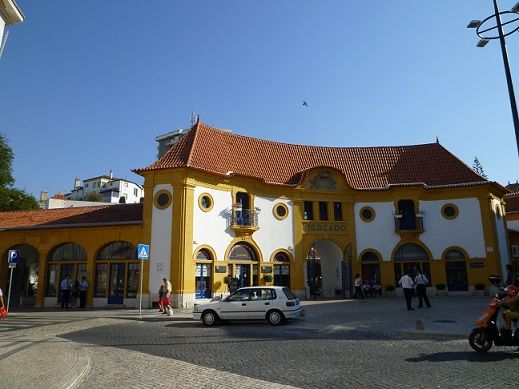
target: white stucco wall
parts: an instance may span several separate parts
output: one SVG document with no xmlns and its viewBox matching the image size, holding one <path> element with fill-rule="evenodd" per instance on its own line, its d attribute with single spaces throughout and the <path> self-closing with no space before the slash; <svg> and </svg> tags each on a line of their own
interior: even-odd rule
<svg viewBox="0 0 519 389">
<path fill-rule="evenodd" d="M 234 231 L 228 225 L 229 210 L 233 202 L 231 192 L 202 187 L 195 187 L 194 192 L 193 229 L 193 250 L 202 245 L 209 245 L 215 252 L 218 260 L 225 261 L 225 253 L 235 235 Z M 260 208 L 258 219 L 259 230 L 253 233 L 252 238 L 260 248 L 264 261 L 269 261 L 273 252 L 279 249 L 293 249 L 293 206 L 292 201 L 255 196 L 254 207 Z M 199 196 L 204 193 L 209 194 L 213 199 L 213 208 L 208 212 L 201 211 L 198 203 Z M 288 216 L 283 220 L 276 219 L 273 213 L 273 208 L 278 202 L 286 205 L 288 209 Z"/>
<path fill-rule="evenodd" d="M 430 250 L 434 259 L 440 259 L 444 251 L 448 248 L 454 246 L 460 247 L 465 250 L 470 258 L 486 258 L 485 244 L 481 214 L 480 204 L 477 198 L 468 198 L 464 199 L 448 199 L 437 201 L 420 201 L 419 208 L 423 215 L 423 221 L 424 233 L 420 235 L 420 239 Z M 459 211 L 458 216 L 454 219 L 450 220 L 442 216 L 441 210 L 444 205 L 449 203 L 455 205 Z"/>
<path fill-rule="evenodd" d="M 519 220 L 510 220 L 512 221 L 507 221 L 507 228 L 515 231 L 519 232 Z"/>
<path fill-rule="evenodd" d="M 173 201 L 167 209 L 161 209 L 157 208 L 153 204 L 152 212 L 151 231 L 150 254 L 150 298 L 152 301 L 157 299 L 157 292 L 164 277 L 170 279 L 171 261 L 172 234 L 173 222 Z M 167 184 L 156 185 L 153 191 L 153 198 L 158 191 L 167 190 L 173 198 L 173 189 L 171 185 Z"/>
<path fill-rule="evenodd" d="M 288 250 L 293 256 L 294 240 L 293 209 L 293 202 L 288 200 L 284 200 L 255 196 L 255 207 L 261 208 L 258 221 L 260 229 L 253 234 L 253 238 L 261 249 L 264 262 L 269 262 L 272 254 L 279 249 L 283 249 Z M 278 220 L 274 215 L 274 206 L 279 203 L 284 203 L 288 209 L 288 214 L 286 218 L 282 220 Z"/>
<path fill-rule="evenodd" d="M 362 203 L 356 203 L 354 207 L 357 251 L 359 253 L 366 249 L 372 249 L 376 250 L 381 254 L 384 261 L 389 261 L 393 250 L 400 240 L 399 235 L 395 233 L 395 228 L 394 215 L 395 211 L 393 202 L 364 202 Z M 375 212 L 375 218 L 370 222 L 366 222 L 361 219 L 359 215 L 359 211 L 366 206 L 373 208 Z"/>
<path fill-rule="evenodd" d="M 229 216 L 228 212 L 232 204 L 232 196 L 230 192 L 201 187 L 195 187 L 194 192 L 193 227 L 193 250 L 202 245 L 209 245 L 216 253 L 216 260 L 224 261 L 225 251 L 230 242 L 235 237 L 234 232 L 231 228 L 227 226 Z M 214 203 L 212 208 L 208 213 L 201 210 L 198 204 L 199 196 L 203 193 L 207 193 L 212 197 Z"/>
</svg>

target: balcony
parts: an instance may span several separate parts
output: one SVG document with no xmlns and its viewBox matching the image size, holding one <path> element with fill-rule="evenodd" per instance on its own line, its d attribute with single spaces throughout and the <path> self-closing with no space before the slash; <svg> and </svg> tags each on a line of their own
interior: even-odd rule
<svg viewBox="0 0 519 389">
<path fill-rule="evenodd" d="M 423 225 L 423 214 L 411 215 L 405 216 L 401 214 L 394 214 L 395 228 L 395 232 L 399 234 L 419 234 L 424 232 Z"/>
<path fill-rule="evenodd" d="M 254 210 L 237 208 L 234 208 L 229 211 L 230 213 L 230 225 L 236 233 L 241 233 L 250 234 L 259 229 L 258 222 L 258 217 L 259 211 Z"/>
</svg>

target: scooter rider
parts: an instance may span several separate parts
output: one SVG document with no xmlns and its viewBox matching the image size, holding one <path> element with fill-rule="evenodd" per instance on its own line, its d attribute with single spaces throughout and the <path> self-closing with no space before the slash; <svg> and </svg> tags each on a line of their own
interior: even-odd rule
<svg viewBox="0 0 519 389">
<path fill-rule="evenodd" d="M 503 339 L 508 340 L 512 339 L 511 323 L 512 319 L 519 319 L 519 273 L 515 273 L 512 278 L 512 285 L 508 285 L 508 290 L 509 294 L 506 298 L 501 301 L 501 305 L 508 308 L 503 312 L 502 317 L 503 315 L 504 325 L 502 331 L 502 335 Z"/>
</svg>

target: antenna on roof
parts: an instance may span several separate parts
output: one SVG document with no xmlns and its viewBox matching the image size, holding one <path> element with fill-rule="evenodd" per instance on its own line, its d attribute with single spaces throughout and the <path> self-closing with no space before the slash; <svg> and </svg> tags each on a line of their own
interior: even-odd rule
<svg viewBox="0 0 519 389">
<path fill-rule="evenodd" d="M 436 138 L 436 143 L 439 144 L 439 139 L 437 135 Z"/>
<path fill-rule="evenodd" d="M 196 113 L 194 107 L 191 114 L 190 124 L 191 122 L 191 127 L 193 127 L 196 123 Z"/>
</svg>

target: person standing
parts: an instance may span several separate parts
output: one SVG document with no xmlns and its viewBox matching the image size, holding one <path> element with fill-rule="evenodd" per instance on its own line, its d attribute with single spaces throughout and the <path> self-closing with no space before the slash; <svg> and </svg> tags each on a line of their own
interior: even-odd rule
<svg viewBox="0 0 519 389">
<path fill-rule="evenodd" d="M 4 308 L 5 307 L 3 297 L 3 293 L 1 287 L 0 290 L 0 308 Z"/>
<path fill-rule="evenodd" d="M 354 295 L 354 299 L 360 298 L 364 299 L 364 294 L 362 288 L 362 279 L 360 275 L 361 274 L 356 274 L 354 282 L 355 291 Z"/>
<path fill-rule="evenodd" d="M 163 278 L 164 286 L 164 293 L 165 293 L 163 306 L 164 304 L 163 312 L 161 313 L 166 314 L 168 314 L 168 308 L 172 311 L 171 303 L 170 302 L 170 298 L 172 291 L 172 286 L 171 282 L 166 279 L 168 278 Z"/>
<path fill-rule="evenodd" d="M 158 301 L 159 312 L 163 312 L 164 310 L 164 301 L 165 293 L 164 291 L 165 287 L 164 283 L 161 283 L 158 293 L 159 300 Z"/>
<path fill-rule="evenodd" d="M 415 309 L 412 308 L 412 298 L 414 290 L 414 284 L 413 280 L 411 276 L 412 275 L 411 270 L 408 270 L 408 273 L 401 277 L 400 281 L 399 279 L 399 284 L 402 286 L 406 303 L 407 307 L 407 309 L 411 311 Z"/>
<path fill-rule="evenodd" d="M 65 278 L 65 279 L 62 280 L 61 285 L 62 296 L 61 305 L 61 309 L 67 309 L 69 308 L 68 304 L 70 299 L 70 294 L 72 287 L 72 282 L 69 274 L 67 274 Z"/>
<path fill-rule="evenodd" d="M 427 307 L 430 308 L 431 306 L 430 302 L 427 295 L 426 288 L 427 283 L 429 282 L 427 278 L 420 269 L 418 269 L 418 273 L 414 281 L 416 285 L 416 290 L 419 300 L 418 308 L 422 308 L 424 302 Z"/>
<path fill-rule="evenodd" d="M 86 306 L 86 299 L 87 293 L 89 286 L 85 276 L 82 276 L 81 280 L 78 287 L 79 291 L 80 307 L 83 310 Z"/>
</svg>

